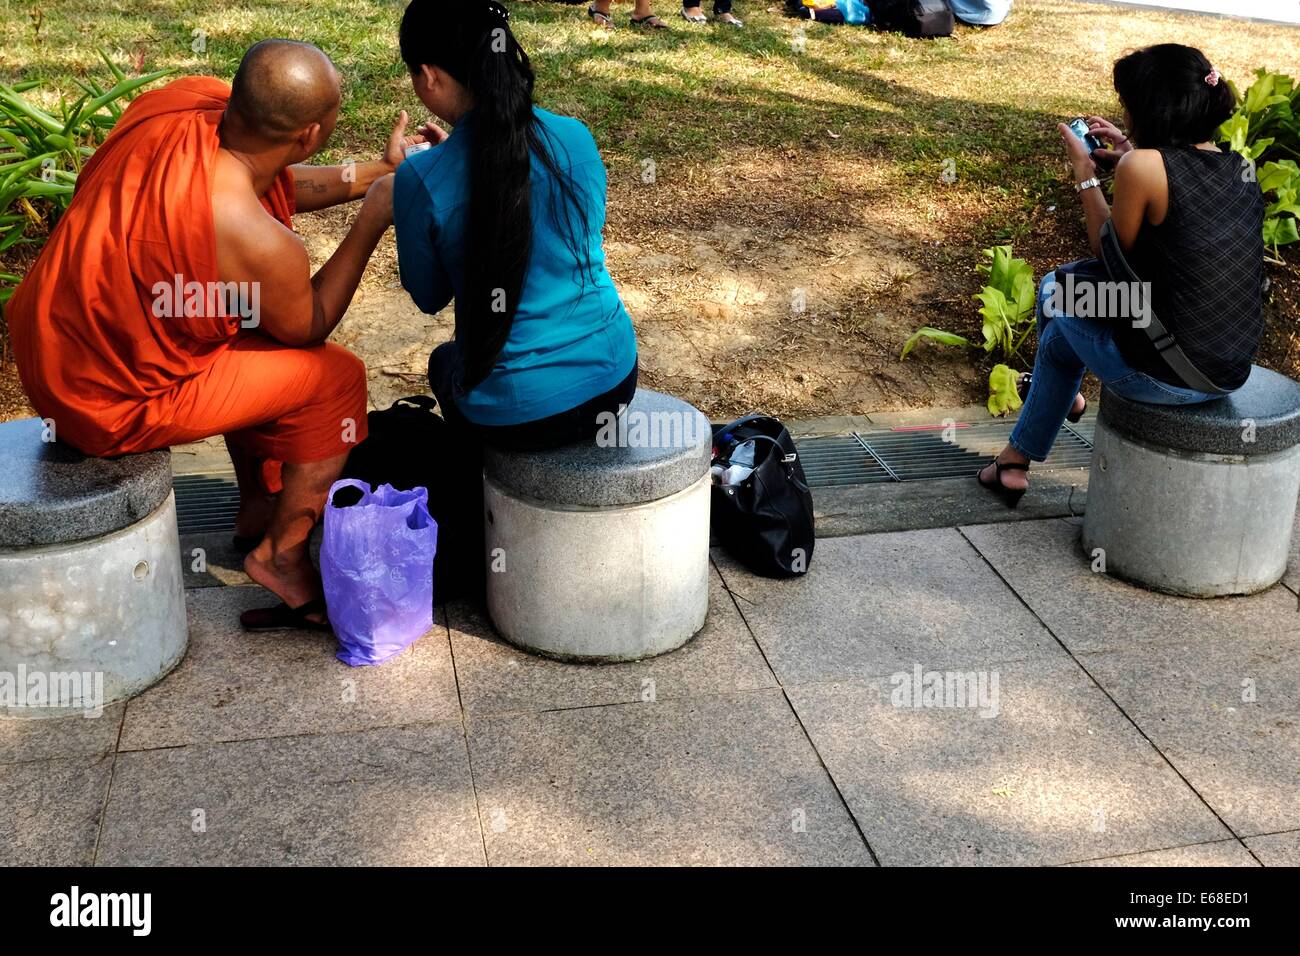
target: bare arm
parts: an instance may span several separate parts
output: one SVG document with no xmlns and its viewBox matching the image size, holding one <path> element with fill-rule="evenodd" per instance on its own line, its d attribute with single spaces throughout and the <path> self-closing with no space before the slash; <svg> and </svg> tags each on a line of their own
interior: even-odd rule
<svg viewBox="0 0 1300 956">
<path fill-rule="evenodd" d="M 1156 150 L 1137 149 L 1123 154 L 1116 169 L 1112 218 L 1117 236 L 1123 249 L 1131 250 L 1144 221 L 1159 225 L 1166 216 L 1168 205 L 1168 182 L 1162 158 Z"/>
<path fill-rule="evenodd" d="M 436 144 L 446 138 L 447 132 L 429 122 L 414 135 L 405 135 L 409 117 L 403 109 L 385 146 L 383 156 L 380 160 L 331 166 L 300 164 L 290 167 L 294 178 L 296 211 L 305 212 L 326 208 L 363 197 L 374 182 L 383 176 L 395 171 L 404 159 L 406 147 L 424 142 Z"/>
<path fill-rule="evenodd" d="M 1100 255 L 1100 229 L 1110 216 L 1110 208 L 1101 186 L 1095 186 L 1083 190 L 1078 193 L 1084 211 L 1091 250 L 1094 256 Z M 1097 176 L 1097 167 L 1085 144 L 1075 136 L 1067 124 L 1057 124 L 1066 152 L 1072 166 L 1073 178 L 1076 185 Z"/>
<path fill-rule="evenodd" d="M 290 167 L 294 180 L 296 211 L 307 212 L 326 208 L 363 197 L 375 180 L 394 171 L 384 160 L 329 166 L 298 164 Z"/>
<path fill-rule="evenodd" d="M 1134 149 L 1130 147 L 1117 152 L 1114 185 L 1114 206 L 1112 210 L 1100 186 L 1083 189 L 1079 194 L 1085 216 L 1090 245 L 1094 256 L 1100 255 L 1100 231 L 1106 221 L 1111 220 L 1122 248 L 1126 251 L 1132 248 L 1144 220 L 1157 224 L 1162 221 L 1167 211 L 1168 193 L 1167 179 L 1161 157 L 1156 150 Z M 1072 167 L 1075 183 L 1081 183 L 1097 175 L 1097 167 L 1086 147 L 1063 123 L 1059 127 Z"/>
</svg>

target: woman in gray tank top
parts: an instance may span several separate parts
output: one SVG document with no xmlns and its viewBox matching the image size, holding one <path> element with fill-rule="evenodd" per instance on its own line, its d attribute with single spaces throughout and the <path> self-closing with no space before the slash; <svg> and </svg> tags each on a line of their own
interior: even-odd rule
<svg viewBox="0 0 1300 956">
<path fill-rule="evenodd" d="M 1214 145 L 1215 132 L 1236 107 L 1230 86 L 1199 50 L 1178 44 L 1160 44 L 1131 53 L 1114 63 L 1113 79 L 1130 136 L 1102 117 L 1089 117 L 1088 131 L 1111 146 L 1091 151 L 1066 123 L 1059 126 L 1085 215 L 1093 256 L 1060 266 L 1042 279 L 1038 300 L 1038 350 L 1019 419 L 1004 450 L 976 478 L 1013 508 L 1027 489 L 1029 462 L 1045 460 L 1064 420 L 1077 421 L 1087 405 L 1079 390 L 1085 370 L 1091 370 L 1110 390 L 1130 400 L 1159 404 L 1187 404 L 1211 400 L 1244 384 L 1262 336 L 1263 240 L 1264 200 L 1250 164 L 1241 156 Z M 1192 388 L 1161 358 L 1144 328 L 1154 312 L 1192 364 L 1219 394 Z M 1102 229 L 1106 222 L 1141 282 L 1112 282 L 1100 259 Z M 1100 187 L 1099 169 L 1114 167 L 1113 208 Z"/>
</svg>

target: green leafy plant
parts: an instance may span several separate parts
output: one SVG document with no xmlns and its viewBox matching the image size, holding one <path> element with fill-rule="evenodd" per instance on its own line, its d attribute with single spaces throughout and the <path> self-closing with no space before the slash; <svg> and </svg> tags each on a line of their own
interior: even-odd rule
<svg viewBox="0 0 1300 956">
<path fill-rule="evenodd" d="M 54 111 L 41 108 L 27 94 L 41 85 L 39 80 L 11 85 L 0 83 L 0 254 L 21 243 L 40 243 L 70 203 L 77 177 L 83 165 L 121 115 L 124 102 L 134 98 L 142 88 L 173 71 L 163 70 L 130 78 L 101 51 L 114 80 L 107 90 L 94 81 L 77 81 L 83 94 L 71 103 L 63 96 Z M 18 280 L 12 274 L 0 274 L 0 306 L 8 300 Z"/>
<path fill-rule="evenodd" d="M 899 359 L 905 359 L 923 338 L 949 346 L 979 347 L 1003 361 L 995 365 L 990 375 L 988 407 L 992 415 L 1004 415 L 1019 408 L 1021 403 L 1015 385 L 1018 375 L 1008 363 L 1016 361 L 1028 365 L 1020 350 L 1033 329 L 1036 288 L 1032 270 L 1025 260 L 1013 257 L 1010 244 L 982 250 L 991 261 L 976 268 L 987 277 L 985 286 L 972 297 L 981 303 L 979 313 L 982 318 L 982 343 L 973 343 L 966 337 L 928 326 L 918 329 L 904 344 Z"/>
<path fill-rule="evenodd" d="M 1295 161 L 1300 159 L 1300 89 L 1292 77 L 1262 69 L 1255 72 L 1256 79 L 1240 98 L 1237 110 L 1219 129 L 1218 139 L 1250 162 L 1267 203 L 1263 231 L 1264 241 L 1275 262 L 1279 259 L 1281 247 L 1300 241 L 1300 230 L 1297 221 L 1300 217 L 1300 172 Z"/>
</svg>

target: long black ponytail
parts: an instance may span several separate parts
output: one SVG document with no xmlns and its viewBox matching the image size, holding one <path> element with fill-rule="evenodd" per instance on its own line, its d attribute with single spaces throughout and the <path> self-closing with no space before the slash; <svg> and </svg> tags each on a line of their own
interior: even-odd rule
<svg viewBox="0 0 1300 956">
<path fill-rule="evenodd" d="M 570 176 L 560 169 L 533 111 L 534 74 L 527 55 L 510 30 L 508 10 L 496 0 L 411 0 L 404 13 L 399 32 L 400 57 L 413 74 L 426 64 L 439 66 L 470 91 L 475 103 L 468 127 L 471 156 L 464 287 L 456 305 L 457 337 L 463 354 L 462 388 L 471 389 L 489 375 L 509 335 L 519 303 L 532 246 L 531 157 L 537 155 L 560 194 L 551 196 L 551 209 L 574 256 L 589 270 L 589 253 L 586 246 L 587 216 Z"/>
</svg>

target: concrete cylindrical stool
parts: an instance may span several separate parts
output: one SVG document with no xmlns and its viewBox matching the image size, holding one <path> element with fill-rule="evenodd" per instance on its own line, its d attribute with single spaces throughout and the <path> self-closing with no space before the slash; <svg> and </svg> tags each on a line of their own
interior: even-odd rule
<svg viewBox="0 0 1300 956">
<path fill-rule="evenodd" d="M 1166 406 L 1135 403 L 1103 390 L 1094 443 L 1082 544 L 1088 554 L 1103 550 L 1106 571 L 1155 590 L 1188 596 L 1203 597 L 1254 593 L 1272 585 L 1285 574 L 1300 483 L 1300 383 L 1256 366 L 1245 386 L 1226 398 L 1196 405 Z"/>
<path fill-rule="evenodd" d="M 559 659 L 596 662 L 635 660 L 667 652 L 684 644 L 704 625 L 708 607 L 711 428 L 706 418 L 691 405 L 653 391 L 639 390 L 629 407 L 595 442 L 528 454 L 487 451 L 484 476 L 488 611 L 500 635 L 524 649 Z"/>
<path fill-rule="evenodd" d="M 0 717 L 51 717 L 83 712 L 136 695 L 166 673 L 184 656 L 188 639 L 176 514 L 168 450 L 104 460 L 86 457 L 63 443 L 42 441 L 46 430 L 39 419 L 0 423 Z"/>
</svg>

